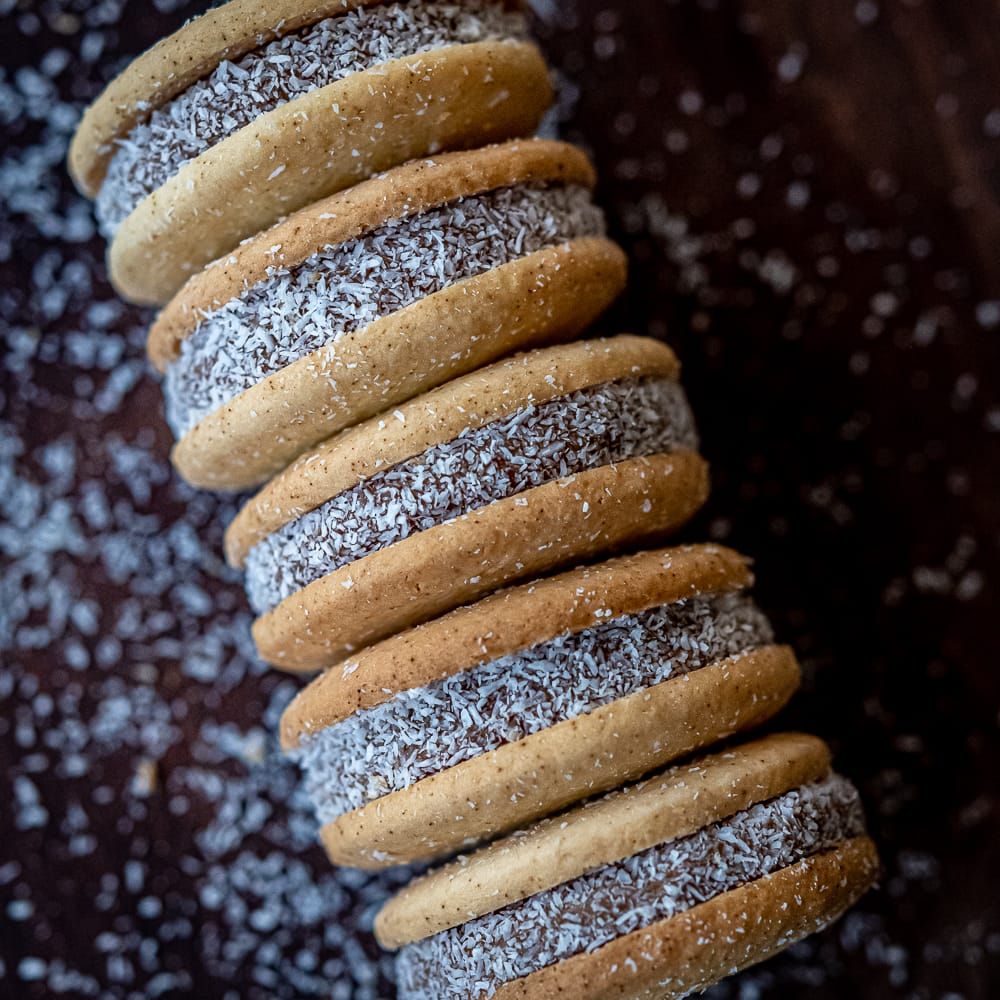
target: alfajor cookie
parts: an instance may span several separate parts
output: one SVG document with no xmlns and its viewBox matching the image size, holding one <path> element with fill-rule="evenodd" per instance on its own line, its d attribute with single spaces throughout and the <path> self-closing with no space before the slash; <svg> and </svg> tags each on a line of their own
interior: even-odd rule
<svg viewBox="0 0 1000 1000">
<path fill-rule="evenodd" d="M 69 167 L 79 189 L 96 200 L 101 231 L 112 241 L 109 257 L 111 279 L 124 298 L 141 303 L 164 303 L 192 273 L 284 215 L 391 166 L 444 149 L 468 148 L 532 133 L 551 101 L 551 89 L 542 55 L 529 40 L 523 13 L 501 0 L 267 0 L 232 0 L 193 20 L 135 60 L 105 90 L 84 115 L 70 148 Z"/>
<path fill-rule="evenodd" d="M 282 744 L 300 763 L 322 827 L 321 836 L 333 862 L 369 869 L 440 857 L 555 812 L 579 800 L 636 779 L 682 755 L 764 721 L 786 703 L 798 684 L 798 666 L 790 649 L 774 645 L 770 626 L 747 592 L 752 580 L 745 560 L 733 551 L 710 544 L 645 552 L 574 570 L 499 593 L 370 647 L 318 677 L 293 700 L 282 717 Z"/>
<path fill-rule="evenodd" d="M 160 314 L 150 330 L 147 352 L 163 373 L 167 419 L 179 440 L 172 457 L 181 474 L 197 486 L 235 490 L 257 485 L 307 448 L 332 434 L 452 378 L 519 349 L 577 336 L 607 307 L 625 284 L 626 264 L 622 251 L 604 236 L 604 216 L 591 200 L 594 172 L 584 153 L 562 142 L 524 140 L 414 161 L 301 210 L 194 276 Z"/>
<path fill-rule="evenodd" d="M 328 666 L 358 648 L 457 607 L 501 586 L 618 548 L 661 537 L 684 523 L 702 505 L 707 493 L 707 475 L 673 353 L 665 345 L 645 338 L 625 336 L 530 351 L 461 377 L 344 432 L 301 456 L 245 505 L 226 532 L 226 551 L 231 564 L 245 567 L 248 597 L 258 615 L 253 634 L 262 657 L 275 665 L 304 671 Z"/>
<path fill-rule="evenodd" d="M 384 947 L 402 948 L 396 964 L 400 1000 L 471 1000 L 566 997 L 575 1000 L 684 997 L 761 960 L 833 922 L 876 882 L 878 858 L 866 831 L 858 793 L 846 779 L 831 772 L 827 747 L 814 737 L 788 734 L 764 738 L 669 770 L 664 774 L 538 824 L 413 882 L 378 914 L 375 933 Z"/>
</svg>

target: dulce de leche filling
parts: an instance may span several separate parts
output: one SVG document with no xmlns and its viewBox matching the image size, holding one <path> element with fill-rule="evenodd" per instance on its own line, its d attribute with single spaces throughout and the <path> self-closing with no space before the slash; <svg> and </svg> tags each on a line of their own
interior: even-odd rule
<svg viewBox="0 0 1000 1000">
<path fill-rule="evenodd" d="M 251 605 L 258 614 L 269 611 L 295 591 L 357 559 L 475 509 L 563 477 L 638 457 L 698 446 L 693 420 L 684 392 L 673 379 L 627 379 L 591 387 L 537 405 L 531 404 L 502 419 L 463 432 L 457 437 L 372 476 L 267 536 L 249 551 L 246 561 L 246 588 Z"/>
<path fill-rule="evenodd" d="M 294 754 L 305 771 L 305 783 L 322 823 L 455 765 L 541 731 L 643 689 L 773 641 L 770 625 L 748 595 L 740 592 L 690 598 L 642 612 L 599 621 L 591 627 L 479 665 L 420 688 L 399 693 L 387 701 L 303 738 Z M 341 669 L 352 670 L 350 661 Z"/>
<path fill-rule="evenodd" d="M 393 219 L 357 239 L 323 248 L 292 268 L 275 268 L 264 281 L 201 318 L 193 333 L 182 342 L 179 355 L 167 370 L 164 387 L 167 420 L 178 438 L 210 413 L 275 372 L 350 333 L 453 284 L 539 251 L 574 239 L 604 234 L 604 220 L 586 188 L 575 185 L 522 184 L 469 197 L 409 217 Z"/>
<path fill-rule="evenodd" d="M 579 954 L 592 951 L 617 938 L 672 917 L 710 899 L 832 848 L 865 830 L 858 793 L 844 777 L 831 775 L 739 812 L 686 837 L 660 845 L 499 910 L 405 947 L 397 959 L 398 995 L 402 1000 L 487 1000 L 502 985 Z"/>
<path fill-rule="evenodd" d="M 454 44 L 496 40 L 520 40 L 528 35 L 524 18 L 495 0 L 463 0 L 459 2 L 425 2 L 407 0 L 348 10 L 268 43 L 233 62 L 223 61 L 208 78 L 196 82 L 118 140 L 95 205 L 101 230 L 109 239 L 138 204 L 190 161 L 267 112 L 313 90 L 390 61 Z"/>
</svg>

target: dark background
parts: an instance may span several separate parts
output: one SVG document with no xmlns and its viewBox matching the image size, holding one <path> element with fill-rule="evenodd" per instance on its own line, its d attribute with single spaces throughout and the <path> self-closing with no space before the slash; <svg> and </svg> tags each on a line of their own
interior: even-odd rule
<svg viewBox="0 0 1000 1000">
<path fill-rule="evenodd" d="M 708 510 L 689 535 L 722 539 L 756 557 L 759 598 L 806 665 L 806 688 L 784 721 L 820 732 L 834 743 L 840 767 L 861 786 L 886 868 L 884 884 L 833 930 L 718 991 L 720 997 L 990 998 L 1000 989 L 997 602 L 1000 579 L 1000 13 L 992 0 L 706 2 L 554 0 L 538 3 L 545 46 L 568 82 L 567 134 L 593 151 L 602 177 L 600 196 L 634 264 L 629 292 L 608 325 L 666 337 L 680 353 L 716 484 Z M 365 926 L 385 883 L 331 870 L 312 843 L 314 829 L 290 768 L 274 756 L 269 733 L 295 684 L 254 664 L 241 588 L 219 561 L 221 527 L 232 508 L 184 487 L 170 474 L 157 387 L 143 365 L 144 314 L 120 305 L 107 284 L 89 210 L 62 175 L 65 146 L 81 105 L 129 58 L 199 9 L 196 4 L 0 0 L 0 331 L 4 337 L 0 418 L 0 996 L 327 996 L 350 999 L 392 996 Z"/>
</svg>

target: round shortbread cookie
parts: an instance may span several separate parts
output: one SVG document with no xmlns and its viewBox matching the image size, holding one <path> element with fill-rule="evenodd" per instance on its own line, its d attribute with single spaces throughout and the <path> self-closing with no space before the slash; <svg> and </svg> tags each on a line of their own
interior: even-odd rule
<svg viewBox="0 0 1000 1000">
<path fill-rule="evenodd" d="M 880 869 L 878 854 L 871 838 L 861 836 L 849 839 L 835 849 L 811 857 L 697 905 L 685 913 L 623 936 L 589 954 L 582 954 L 505 985 L 495 992 L 496 1000 L 548 1000 L 553 997 L 586 1000 L 680 1000 L 767 959 L 799 941 L 830 926 L 875 885 Z"/>
<path fill-rule="evenodd" d="M 602 622 L 708 593 L 722 593 L 751 586 L 752 579 L 747 560 L 729 548 L 704 544 L 668 548 L 623 556 L 503 590 L 425 624 L 386 639 L 316 677 L 288 706 L 280 719 L 282 748 L 292 751 L 303 739 L 356 713 L 380 705 L 398 694 L 565 635 L 580 632 Z"/>
<path fill-rule="evenodd" d="M 798 663 L 788 646 L 765 646 L 639 690 L 581 716 L 563 721 L 494 751 L 464 761 L 321 826 L 321 838 L 332 862 L 374 870 L 401 863 L 433 860 L 538 819 L 589 796 L 608 791 L 683 756 L 763 723 L 785 706 L 799 685 Z"/>
<path fill-rule="evenodd" d="M 311 204 L 240 245 L 190 278 L 158 315 L 148 334 L 147 353 L 152 363 L 161 373 L 177 357 L 182 341 L 190 335 L 203 316 L 265 281 L 275 268 L 290 269 L 302 263 L 323 247 L 348 242 L 394 219 L 412 217 L 444 204 L 495 189 L 529 183 L 577 184 L 591 189 L 597 179 L 592 164 L 581 150 L 564 142 L 527 138 L 470 150 L 448 152 L 406 163 Z"/>
<path fill-rule="evenodd" d="M 703 504 L 708 494 L 707 465 L 697 454 L 688 451 L 634 459 L 545 484 L 421 532 L 349 564 L 309 584 L 254 621 L 253 634 L 260 656 L 271 664 L 290 670 L 318 670 L 335 663 L 359 648 L 448 611 L 513 582 L 606 553 L 659 540 L 683 526 Z"/>
<path fill-rule="evenodd" d="M 166 301 L 193 272 L 291 211 L 398 163 L 444 149 L 468 148 L 532 133 L 552 98 L 543 57 L 527 39 L 523 20 L 488 0 L 466 4 L 396 3 L 308 5 L 280 24 L 282 2 L 253 13 L 242 0 L 235 1 L 189 24 L 141 58 L 107 89 L 84 119 L 71 150 L 71 169 L 82 189 L 97 195 L 103 230 L 113 238 L 109 256 L 110 278 L 124 297 L 147 304 Z M 267 86 L 247 87 L 244 80 L 264 66 Z"/>
<path fill-rule="evenodd" d="M 485 42 L 454 46 L 424 55 L 407 57 L 325 87 L 268 113 L 191 161 L 135 208 L 117 230 L 107 256 L 110 276 L 117 291 L 127 300 L 141 305 L 166 302 L 193 273 L 290 212 L 396 164 L 443 149 L 469 148 L 532 133 L 549 103 L 550 92 L 544 60 L 533 45 L 509 42 Z"/>
<path fill-rule="evenodd" d="M 377 644 L 320 675 L 290 704 L 282 719 L 282 740 L 303 768 L 322 826 L 322 839 L 335 863 L 367 868 L 432 859 L 516 827 L 586 797 L 637 778 L 679 756 L 763 721 L 781 708 L 798 686 L 798 666 L 790 650 L 772 645 L 771 627 L 743 590 L 752 582 L 745 560 L 735 552 L 710 544 L 641 553 L 512 588 Z"/>
<path fill-rule="evenodd" d="M 624 286 L 626 263 L 620 248 L 603 237 L 603 220 L 584 194 L 594 181 L 587 157 L 564 143 L 530 140 L 441 156 L 405 165 L 303 209 L 192 278 L 160 314 L 150 331 L 148 350 L 153 363 L 166 373 L 167 416 L 180 440 L 173 453 L 174 465 L 195 485 L 235 490 L 258 484 L 321 439 L 444 382 L 519 349 L 578 336 L 611 302 Z M 390 263 L 372 270 L 366 262 L 374 251 Z M 386 305 L 387 267 L 394 287 Z M 362 253 L 360 240 L 373 240 L 371 251 Z M 498 191 L 505 204 L 486 204 Z"/>
<path fill-rule="evenodd" d="M 562 815 L 542 820 L 530 828 L 460 858 L 412 882 L 383 907 L 374 925 L 381 945 L 394 949 L 459 925 L 566 882 L 602 866 L 628 858 L 658 844 L 688 836 L 739 811 L 820 778 L 830 769 L 830 752 L 822 740 L 806 734 L 784 733 L 764 737 L 672 768 L 640 784 L 619 790 Z"/>
<path fill-rule="evenodd" d="M 376 935 L 385 947 L 402 948 L 397 967 L 400 1000 L 509 997 L 683 997 L 771 954 L 830 923 L 875 882 L 879 866 L 873 844 L 864 834 L 864 819 L 856 789 L 829 770 L 829 754 L 821 740 L 788 733 L 765 738 L 673 768 L 659 776 L 544 821 L 417 879 L 386 905 L 376 919 Z"/>
<path fill-rule="evenodd" d="M 707 489 L 705 465 L 693 450 L 697 443 L 690 411 L 678 385 L 676 357 L 659 342 L 628 336 L 536 350 L 459 378 L 384 415 L 351 428 L 304 455 L 248 502 L 226 532 L 226 552 L 231 563 L 246 568 L 248 596 L 260 616 L 253 631 L 266 660 L 293 669 L 317 669 L 368 643 L 435 616 L 514 581 L 628 545 L 657 539 L 685 522 L 703 502 Z"/>
<path fill-rule="evenodd" d="M 309 451 L 272 480 L 244 505 L 225 533 L 225 552 L 230 565 L 242 567 L 249 551 L 262 540 L 339 493 L 435 446 L 453 439 L 472 428 L 481 428 L 530 406 L 535 406 L 595 386 L 641 376 L 677 380 L 680 371 L 676 357 L 666 344 L 647 338 L 624 335 L 608 339 L 588 341 L 526 352 L 461 377 L 405 403 L 395 413 L 371 418 Z"/>
</svg>

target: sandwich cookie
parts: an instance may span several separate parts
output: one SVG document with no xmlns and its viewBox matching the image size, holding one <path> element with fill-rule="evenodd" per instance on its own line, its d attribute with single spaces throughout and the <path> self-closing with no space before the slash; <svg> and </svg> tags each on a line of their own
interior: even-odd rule
<svg viewBox="0 0 1000 1000">
<path fill-rule="evenodd" d="M 69 168 L 80 190 L 96 200 L 100 228 L 112 242 L 109 257 L 111 280 L 124 298 L 141 303 L 164 303 L 190 274 L 287 213 L 398 163 L 444 149 L 468 148 L 533 133 L 552 98 L 545 61 L 528 39 L 525 17 L 502 0 L 316 0 L 233 0 L 195 19 L 139 57 L 109 85 L 83 117 L 70 149 Z"/>
<path fill-rule="evenodd" d="M 703 989 L 830 924 L 872 886 L 879 872 L 875 847 L 865 833 L 858 792 L 846 779 L 830 772 L 828 748 L 816 738 L 788 733 L 763 739 L 669 770 L 660 776 L 541 823 L 415 881 L 380 911 L 374 929 L 383 946 L 402 949 L 396 964 L 400 1000 L 514 1000 L 637 998 L 678 998 Z"/>
<path fill-rule="evenodd" d="M 448 611 L 507 584 L 618 548 L 661 537 L 685 523 L 707 496 L 707 468 L 699 456 L 691 412 L 679 383 L 677 359 L 665 345 L 645 338 L 624 336 L 531 351 L 462 377 L 346 431 L 301 456 L 245 505 L 226 532 L 226 552 L 231 565 L 245 567 L 249 603 L 260 616 L 252 628 L 259 652 L 270 663 L 297 671 L 327 667 L 359 648 Z"/>
<path fill-rule="evenodd" d="M 281 720 L 282 743 L 304 768 L 306 786 L 316 806 L 324 843 L 334 863 L 371 869 L 443 856 L 645 775 L 673 759 L 764 721 L 787 702 L 799 682 L 798 664 L 789 648 L 775 646 L 769 624 L 746 591 L 752 581 L 745 560 L 730 549 L 700 544 L 624 557 L 510 589 L 374 645 L 317 678 L 292 701 Z"/>
<path fill-rule="evenodd" d="M 604 215 L 590 200 L 595 173 L 584 154 L 565 143 L 525 140 L 415 161 L 303 209 L 193 277 L 160 314 L 150 331 L 147 352 L 163 373 L 168 422 L 180 440 L 173 453 L 174 463 L 189 482 L 209 488 L 240 489 L 257 485 L 306 449 L 341 429 L 518 349 L 577 336 L 607 307 L 625 284 L 626 265 L 623 251 L 604 237 Z"/>
</svg>

